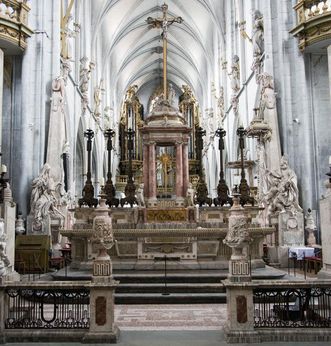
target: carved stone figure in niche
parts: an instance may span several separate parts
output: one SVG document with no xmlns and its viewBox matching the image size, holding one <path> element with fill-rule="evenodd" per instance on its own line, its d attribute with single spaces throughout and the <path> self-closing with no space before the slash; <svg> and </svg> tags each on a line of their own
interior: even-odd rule
<svg viewBox="0 0 331 346">
<path fill-rule="evenodd" d="M 287 158 L 283 156 L 280 163 L 280 172 L 277 170 L 270 172 L 266 170 L 267 175 L 268 191 L 265 197 L 266 202 L 268 206 L 268 210 L 269 214 L 271 213 L 282 212 L 290 211 L 293 215 L 302 210 L 298 202 L 298 197 L 297 178 L 295 172 L 288 166 L 288 162 Z"/>
<path fill-rule="evenodd" d="M 59 183 L 57 187 L 50 175 L 50 171 L 51 167 L 46 163 L 42 168 L 40 173 L 38 177 L 32 181 L 31 206 L 31 213 L 33 216 L 33 222 L 32 226 L 34 231 L 40 231 L 42 228 L 42 220 L 50 214 L 54 214 L 59 216 L 64 217 L 62 213 L 56 207 L 59 203 L 59 199 L 57 196 L 56 186 L 58 189 L 60 184 Z"/>
<path fill-rule="evenodd" d="M 237 93 L 240 89 L 240 74 L 239 57 L 236 55 L 234 55 L 232 61 L 231 70 L 229 74 L 231 81 L 231 87 L 234 93 Z"/>
<path fill-rule="evenodd" d="M 145 207 L 144 194 L 144 185 L 142 182 L 139 186 L 138 190 L 137 191 L 137 198 L 136 196 L 137 200 L 138 206 L 143 207 Z"/>
<path fill-rule="evenodd" d="M 252 39 L 253 47 L 253 63 L 251 69 L 255 72 L 257 77 L 262 71 L 262 65 L 261 58 L 264 52 L 264 29 L 263 18 L 262 14 L 258 11 L 255 11 L 253 15 L 254 22 Z"/>
</svg>

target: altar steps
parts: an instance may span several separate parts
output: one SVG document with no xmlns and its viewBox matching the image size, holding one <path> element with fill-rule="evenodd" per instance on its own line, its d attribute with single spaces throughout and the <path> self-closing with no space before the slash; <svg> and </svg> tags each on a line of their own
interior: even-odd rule
<svg viewBox="0 0 331 346">
<path fill-rule="evenodd" d="M 188 270 L 187 272 L 168 272 L 166 278 L 164 272 L 128 272 L 114 273 L 115 279 L 120 281 L 120 284 L 116 290 L 115 295 L 115 303 L 120 304 L 192 304 L 215 303 L 226 303 L 226 292 L 221 280 L 226 278 L 227 274 L 221 275 L 212 271 L 208 273 Z"/>
<path fill-rule="evenodd" d="M 113 270 L 114 279 L 119 281 L 119 285 L 116 289 L 115 294 L 115 304 L 185 304 L 226 303 L 226 291 L 221 281 L 227 278 L 228 270 L 188 270 L 168 270 L 165 279 L 165 270 Z M 53 280 L 71 281 L 82 280 L 91 280 L 91 271 L 75 271 L 68 268 L 64 268 L 50 275 Z M 254 269 L 252 273 L 253 279 L 264 279 L 269 280 L 282 279 L 286 272 L 267 266 L 263 268 Z"/>
</svg>

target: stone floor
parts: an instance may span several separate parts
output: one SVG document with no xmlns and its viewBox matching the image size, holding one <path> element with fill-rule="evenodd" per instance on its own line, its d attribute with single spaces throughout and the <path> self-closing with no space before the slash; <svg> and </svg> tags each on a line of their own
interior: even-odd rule
<svg viewBox="0 0 331 346">
<path fill-rule="evenodd" d="M 207 331 L 128 331 L 122 330 L 120 340 L 116 345 L 121 346 L 232 346 L 275 346 L 273 345 L 282 346 L 330 346 L 330 342 L 314 342 L 313 344 L 310 342 L 269 342 L 258 344 L 251 343 L 249 344 L 227 344 L 224 338 L 224 335 L 221 330 Z M 75 343 L 24 343 L 24 346 L 81 346 L 87 344 Z M 22 343 L 11 343 L 6 346 L 22 346 Z M 91 344 L 91 346 L 103 346 L 106 344 Z"/>
<path fill-rule="evenodd" d="M 117 305 L 115 309 L 115 317 L 117 325 L 123 330 L 144 330 L 148 331 L 163 330 L 180 330 L 184 331 L 211 330 L 221 330 L 226 320 L 226 316 L 227 312 L 226 305 L 222 304 L 200 304 L 188 305 L 184 304 L 166 305 Z"/>
</svg>

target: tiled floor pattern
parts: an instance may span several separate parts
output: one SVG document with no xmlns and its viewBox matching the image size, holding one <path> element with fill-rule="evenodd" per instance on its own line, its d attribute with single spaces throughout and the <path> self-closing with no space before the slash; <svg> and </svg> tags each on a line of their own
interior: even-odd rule
<svg viewBox="0 0 331 346">
<path fill-rule="evenodd" d="M 226 305 L 222 304 L 205 304 L 183 305 L 179 304 L 173 305 L 117 305 L 115 309 L 115 319 L 117 324 L 121 330 L 193 330 L 220 330 L 224 324 L 227 318 L 227 312 Z"/>
</svg>

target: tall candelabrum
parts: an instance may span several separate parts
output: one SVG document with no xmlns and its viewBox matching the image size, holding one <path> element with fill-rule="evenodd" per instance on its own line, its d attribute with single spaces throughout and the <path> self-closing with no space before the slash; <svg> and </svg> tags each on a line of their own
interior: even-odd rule
<svg viewBox="0 0 331 346">
<path fill-rule="evenodd" d="M 98 199 L 94 198 L 94 189 L 91 178 L 91 165 L 92 143 L 92 139 L 94 138 L 94 134 L 93 130 L 89 129 L 87 129 L 84 133 L 84 135 L 87 139 L 87 156 L 88 160 L 87 173 L 86 175 L 87 177 L 82 193 L 82 197 L 78 202 L 80 207 L 83 205 L 87 205 L 90 207 L 94 206 L 95 208 L 98 204 Z"/>
<path fill-rule="evenodd" d="M 128 143 L 128 154 L 129 158 L 128 169 L 128 178 L 127 183 L 125 187 L 125 198 L 122 198 L 120 202 L 122 207 L 124 204 L 129 203 L 132 208 L 134 204 L 138 204 L 136 199 L 135 194 L 136 187 L 133 180 L 132 167 L 132 156 L 133 146 L 134 148 L 133 140 L 135 135 L 135 131 L 133 131 L 130 127 L 127 132 L 126 130 L 125 133 L 126 137 L 127 135 Z"/>
<path fill-rule="evenodd" d="M 215 207 L 216 206 L 221 205 L 228 204 L 232 205 L 233 203 L 232 199 L 229 195 L 229 189 L 224 178 L 223 158 L 224 142 L 224 138 L 226 134 L 225 130 L 221 128 L 217 129 L 215 134 L 219 137 L 219 141 L 220 163 L 220 179 L 217 188 L 217 196 L 214 200 Z"/>
<path fill-rule="evenodd" d="M 206 134 L 206 131 L 204 130 L 200 127 L 199 126 L 196 130 L 196 155 L 197 159 L 199 162 L 199 180 L 197 184 L 196 191 L 196 199 L 195 203 L 198 203 L 200 207 L 205 204 L 211 205 L 212 204 L 212 200 L 208 196 L 208 191 L 206 183 L 204 177 L 202 163 L 203 138 Z"/>
<path fill-rule="evenodd" d="M 115 135 L 115 131 L 114 130 L 109 128 L 110 129 L 105 130 L 104 134 L 107 141 L 108 162 L 107 173 L 107 178 L 106 183 L 104 187 L 104 192 L 106 196 L 106 203 L 110 208 L 113 204 L 117 208 L 119 204 L 119 199 L 115 197 L 116 193 L 116 190 L 114 186 L 112 181 L 111 166 L 111 152 L 113 149 L 112 139 Z"/>
<path fill-rule="evenodd" d="M 247 133 L 246 132 L 242 125 L 240 126 L 239 126 L 237 130 L 237 134 L 239 138 L 239 145 L 241 157 L 241 178 L 239 187 L 240 199 L 240 204 L 243 206 L 248 203 L 254 205 L 254 198 L 250 196 L 250 189 L 248 185 L 247 181 L 245 177 L 244 158 L 244 154 L 243 151 L 245 147 L 245 144 L 244 139 Z"/>
</svg>

